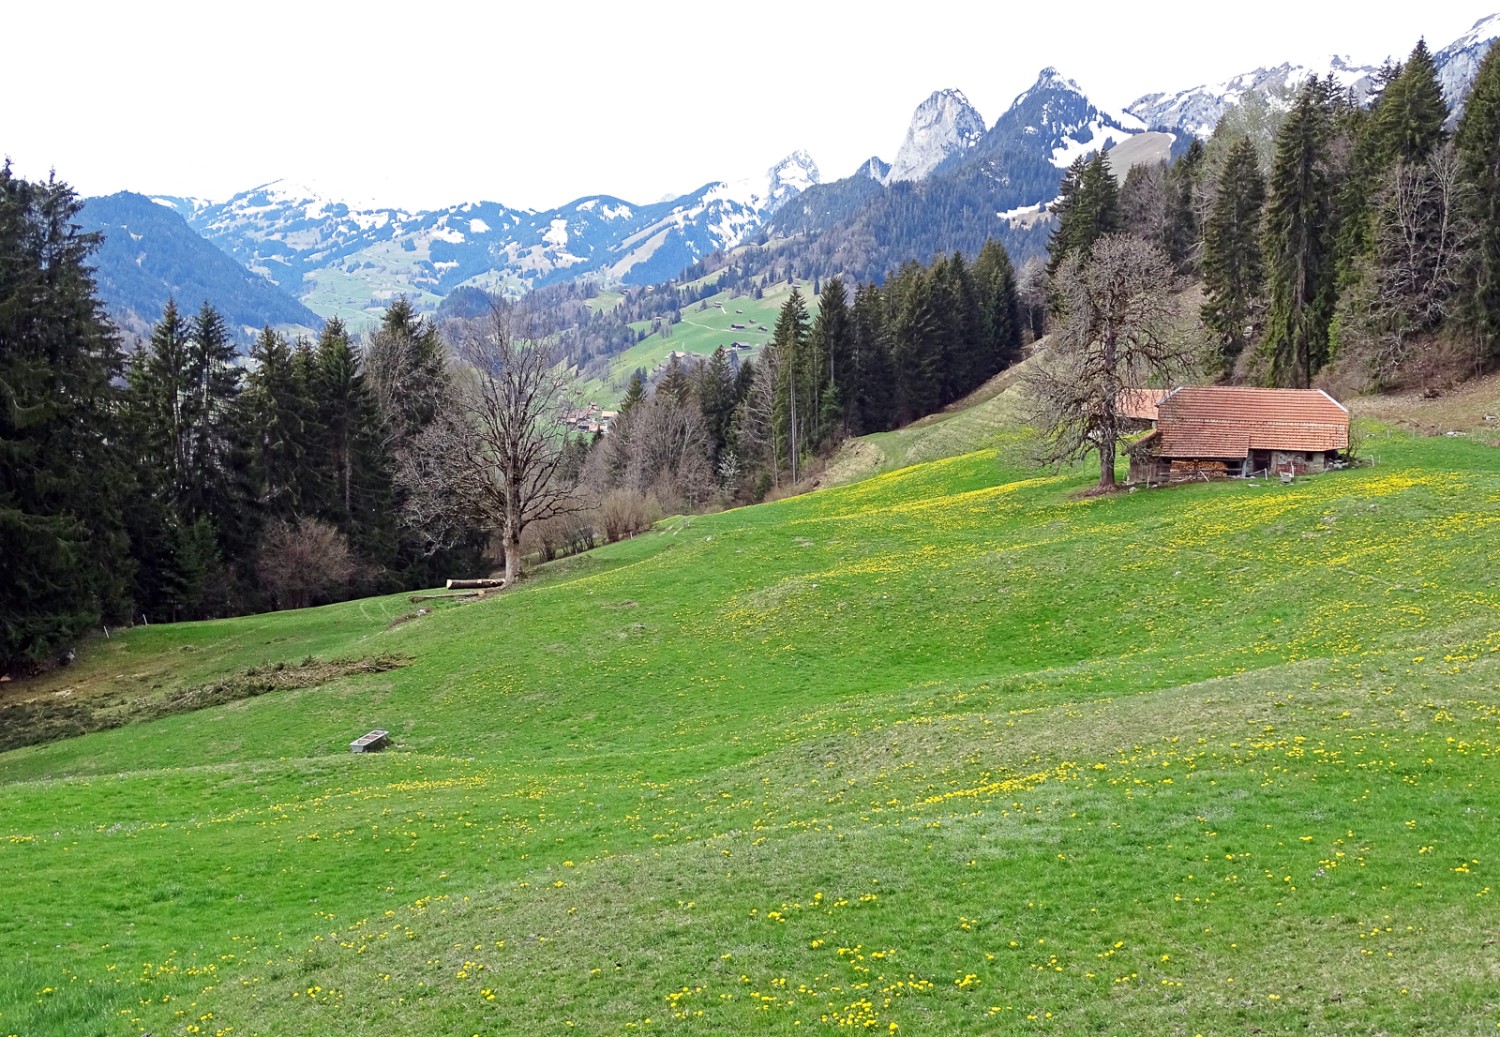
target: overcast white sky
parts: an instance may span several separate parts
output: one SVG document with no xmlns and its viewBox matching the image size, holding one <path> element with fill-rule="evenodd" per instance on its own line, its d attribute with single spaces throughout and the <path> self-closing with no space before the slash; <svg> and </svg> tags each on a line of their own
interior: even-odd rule
<svg viewBox="0 0 1500 1037">
<path fill-rule="evenodd" d="M 481 199 L 543 210 L 591 193 L 611 193 L 637 203 L 760 172 L 797 147 L 808 149 L 827 181 L 845 176 L 872 153 L 892 160 L 916 106 L 936 88 L 960 88 L 990 124 L 1047 64 L 1079 82 L 1096 103 L 1117 109 L 1147 92 L 1184 88 L 1285 61 L 1312 63 L 1336 52 L 1369 64 L 1405 55 L 1422 35 L 1436 51 L 1500 5 L 1444 0 L 1360 4 L 1273 0 L 1248 3 L 935 0 L 895 3 L 656 2 L 632 5 L 544 0 L 475 4 L 431 0 L 402 4 L 266 0 L 248 4 L 54 0 L 6 5 L 0 46 L 10 100 L 0 108 L 0 150 L 24 177 L 43 177 L 50 167 L 85 196 L 126 189 L 218 199 L 280 177 L 312 182 L 334 196 L 414 209 Z"/>
</svg>

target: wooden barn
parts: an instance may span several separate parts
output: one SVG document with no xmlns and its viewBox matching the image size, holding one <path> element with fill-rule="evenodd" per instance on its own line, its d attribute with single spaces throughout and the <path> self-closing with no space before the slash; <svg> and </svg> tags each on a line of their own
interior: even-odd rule
<svg viewBox="0 0 1500 1037">
<path fill-rule="evenodd" d="M 1324 391 L 1213 386 L 1187 386 L 1169 392 L 1158 402 L 1155 429 L 1129 447 L 1129 483 L 1150 485 L 1203 479 L 1280 475 L 1286 477 L 1322 471 L 1338 461 L 1340 452 L 1348 449 L 1349 411 Z"/>
</svg>

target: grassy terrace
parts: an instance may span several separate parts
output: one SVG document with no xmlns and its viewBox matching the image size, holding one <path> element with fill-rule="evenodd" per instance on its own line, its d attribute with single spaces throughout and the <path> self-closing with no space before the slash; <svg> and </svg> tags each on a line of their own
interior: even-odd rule
<svg viewBox="0 0 1500 1037">
<path fill-rule="evenodd" d="M 554 567 L 515 592 L 393 624 L 416 607 L 400 597 L 221 622 L 133 630 L 90 647 L 73 669 L 0 691 L 6 701 L 108 702 L 117 714 L 276 662 L 389 658 L 407 663 L 0 755 L 0 1034 L 809 1033 L 1490 1033 L 1500 1022 L 1500 950 L 1495 943 L 1500 757 L 1500 470 L 1493 447 L 1386 431 L 1369 444 L 1381 463 L 1287 485 L 1228 483 L 1081 500 L 1092 474 L 1014 470 L 995 449 L 943 458 L 776 504 L 663 524 L 657 532 Z M 878 472 L 909 450 L 942 452 L 936 431 L 885 442 Z M 375 726 L 394 733 L 394 751 L 355 757 L 346 743 Z"/>
</svg>

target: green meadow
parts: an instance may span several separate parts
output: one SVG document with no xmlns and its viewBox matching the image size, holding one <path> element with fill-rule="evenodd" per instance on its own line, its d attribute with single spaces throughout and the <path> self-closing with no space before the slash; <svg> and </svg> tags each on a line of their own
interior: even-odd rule
<svg viewBox="0 0 1500 1037">
<path fill-rule="evenodd" d="M 425 616 L 404 596 L 218 622 L 131 629 L 90 643 L 72 668 L 0 687 L 0 702 L 106 707 L 116 728 L 0 754 L 0 1035 L 695 1033 L 1296 1034 L 1494 1033 L 1500 1024 L 1500 818 L 1500 466 L 1495 449 L 1471 438 L 1419 438 L 1383 425 L 1365 444 L 1379 463 L 1285 484 L 1235 481 L 1086 499 L 1093 473 L 1018 468 L 1001 396 L 874 443 L 859 480 L 774 504 L 661 523 L 652 533 L 544 568 L 517 589 L 476 602 L 435 601 Z M 161 716 L 152 705 L 310 658 L 321 664 L 385 658 L 401 665 Z M 349 741 L 377 726 L 393 733 L 390 751 L 351 755 Z"/>
<path fill-rule="evenodd" d="M 720 346 L 728 349 L 737 341 L 754 347 L 749 351 L 732 351 L 742 359 L 754 357 L 771 339 L 779 312 L 794 287 L 782 281 L 765 289 L 761 300 L 721 291 L 703 300 L 707 305 L 701 310 L 697 302 L 682 311 L 682 320 L 671 325 L 671 335 L 651 334 L 629 349 L 611 358 L 607 373 L 600 377 L 583 381 L 580 388 L 584 398 L 598 402 L 605 408 L 614 407 L 623 396 L 633 372 L 641 367 L 648 372 L 665 363 L 674 351 L 708 357 Z M 817 302 L 808 284 L 800 284 L 800 290 L 811 317 L 816 318 Z M 638 331 L 649 330 L 650 322 L 632 324 Z M 731 328 L 736 323 L 745 325 L 743 331 Z"/>
</svg>

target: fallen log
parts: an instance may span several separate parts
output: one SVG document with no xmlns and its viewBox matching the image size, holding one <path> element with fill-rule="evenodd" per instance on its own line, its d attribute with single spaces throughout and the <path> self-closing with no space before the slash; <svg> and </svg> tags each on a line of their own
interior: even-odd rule
<svg viewBox="0 0 1500 1037">
<path fill-rule="evenodd" d="M 500 579 L 448 579 L 445 585 L 448 590 L 471 590 L 498 589 L 504 586 L 504 581 Z"/>
<path fill-rule="evenodd" d="M 410 595 L 409 602 L 416 603 L 432 600 L 455 600 L 472 599 L 482 596 L 482 591 L 469 591 L 457 593 L 435 593 Z"/>
</svg>

